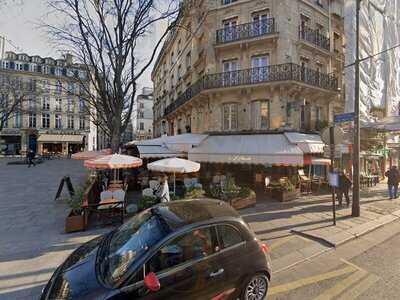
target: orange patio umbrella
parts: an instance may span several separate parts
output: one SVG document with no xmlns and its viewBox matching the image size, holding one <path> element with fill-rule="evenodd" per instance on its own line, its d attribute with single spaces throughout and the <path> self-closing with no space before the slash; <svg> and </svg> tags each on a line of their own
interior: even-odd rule
<svg viewBox="0 0 400 300">
<path fill-rule="evenodd" d="M 94 159 L 108 155 L 112 154 L 112 149 L 108 148 L 106 149 L 105 149 L 97 151 L 85 151 L 72 154 L 71 158 L 75 160 L 87 160 Z"/>
<path fill-rule="evenodd" d="M 116 154 L 108 155 L 99 158 L 86 160 L 85 159 L 84 166 L 90 169 L 118 169 L 135 168 L 140 167 L 143 163 L 141 159 L 136 157 L 126 155 Z"/>
</svg>

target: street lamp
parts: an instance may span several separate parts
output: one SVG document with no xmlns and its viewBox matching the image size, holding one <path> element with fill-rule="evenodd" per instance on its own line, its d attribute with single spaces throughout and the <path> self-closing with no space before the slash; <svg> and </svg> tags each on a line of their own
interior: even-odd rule
<svg viewBox="0 0 400 300">
<path fill-rule="evenodd" d="M 359 45 L 360 23 L 360 6 L 361 0 L 356 0 L 356 33 L 355 66 L 355 82 L 354 105 L 354 110 L 355 114 L 354 121 L 354 131 L 353 154 L 353 190 L 352 213 L 353 217 L 360 217 L 360 68 Z"/>
</svg>

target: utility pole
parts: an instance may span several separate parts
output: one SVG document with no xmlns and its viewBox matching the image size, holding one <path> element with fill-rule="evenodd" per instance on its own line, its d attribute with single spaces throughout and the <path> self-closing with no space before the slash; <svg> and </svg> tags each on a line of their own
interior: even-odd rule
<svg viewBox="0 0 400 300">
<path fill-rule="evenodd" d="M 360 217 L 360 65 L 359 46 L 360 24 L 360 6 L 361 0 L 356 0 L 356 37 L 355 60 L 355 80 L 354 103 L 354 110 L 355 114 L 354 123 L 354 131 L 353 154 L 353 191 L 352 214 L 353 217 Z"/>
</svg>

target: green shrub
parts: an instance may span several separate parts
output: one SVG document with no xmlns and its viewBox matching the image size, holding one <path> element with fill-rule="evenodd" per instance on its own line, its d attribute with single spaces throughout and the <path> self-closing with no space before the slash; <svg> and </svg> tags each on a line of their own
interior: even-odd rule
<svg viewBox="0 0 400 300">
<path fill-rule="evenodd" d="M 68 198 L 65 199 L 66 202 L 71 209 L 72 214 L 74 215 L 78 215 L 81 213 L 82 209 L 83 198 L 85 193 L 85 191 L 83 188 L 80 188 L 76 189 L 73 195 Z"/>
<path fill-rule="evenodd" d="M 203 197 L 205 192 L 202 188 L 196 187 L 188 187 L 190 188 L 186 188 L 185 193 L 185 198 L 188 199 L 192 199 L 199 198 Z"/>
<path fill-rule="evenodd" d="M 158 203 L 158 199 L 156 197 L 142 196 L 138 203 L 138 208 L 139 210 L 143 210 L 151 207 Z"/>
</svg>

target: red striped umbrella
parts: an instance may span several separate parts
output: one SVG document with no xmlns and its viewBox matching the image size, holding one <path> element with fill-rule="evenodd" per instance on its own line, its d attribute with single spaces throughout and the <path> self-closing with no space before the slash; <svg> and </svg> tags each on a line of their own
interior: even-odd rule
<svg viewBox="0 0 400 300">
<path fill-rule="evenodd" d="M 85 160 L 94 159 L 108 155 L 112 154 L 112 150 L 110 148 L 106 148 L 108 149 L 105 149 L 97 151 L 85 151 L 72 154 L 71 158 L 75 160 Z"/>
<path fill-rule="evenodd" d="M 135 168 L 140 167 L 143 163 L 141 159 L 136 157 L 125 155 L 115 154 L 108 155 L 95 159 L 89 160 L 85 160 L 84 166 L 90 169 L 118 169 Z"/>
</svg>

